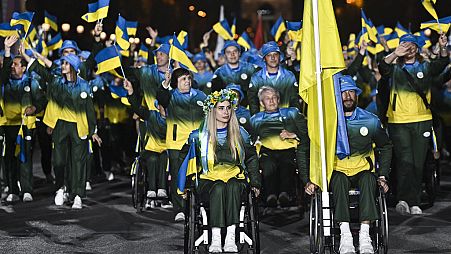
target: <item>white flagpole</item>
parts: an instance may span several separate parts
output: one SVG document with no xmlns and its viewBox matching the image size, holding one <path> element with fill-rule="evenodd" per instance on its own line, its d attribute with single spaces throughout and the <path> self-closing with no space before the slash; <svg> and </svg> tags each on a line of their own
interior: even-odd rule
<svg viewBox="0 0 451 254">
<path fill-rule="evenodd" d="M 319 129 L 320 143 L 321 168 L 322 178 L 322 202 L 323 210 L 324 232 L 324 236 L 330 236 L 330 224 L 329 197 L 327 181 L 327 172 L 325 144 L 324 125 L 323 103 L 322 88 L 322 82 L 321 75 L 322 71 L 321 66 L 320 40 L 319 31 L 318 0 L 312 0 L 312 8 L 314 31 L 315 60 L 315 65 L 316 73 L 318 104 Z"/>
</svg>

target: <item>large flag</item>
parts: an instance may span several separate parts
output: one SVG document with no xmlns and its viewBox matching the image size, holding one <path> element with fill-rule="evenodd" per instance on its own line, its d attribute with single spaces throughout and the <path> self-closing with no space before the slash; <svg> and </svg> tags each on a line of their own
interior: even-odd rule
<svg viewBox="0 0 451 254">
<path fill-rule="evenodd" d="M 233 35 L 230 27 L 226 19 L 224 19 L 213 25 L 213 30 L 224 39 L 227 40 L 233 40 Z"/>
<path fill-rule="evenodd" d="M 433 20 L 421 23 L 420 28 L 421 29 L 429 28 L 438 32 L 442 32 L 446 34 L 448 31 L 450 27 L 451 23 L 451 16 L 450 16 L 436 20 Z"/>
<path fill-rule="evenodd" d="M 363 10 L 364 9 L 361 9 L 361 13 L 362 31 L 365 27 L 366 28 L 368 35 L 369 39 L 375 43 L 379 42 L 378 41 L 377 36 L 377 30 L 376 28 L 371 21 L 371 20 L 367 18 Z"/>
<path fill-rule="evenodd" d="M 27 32 L 28 32 L 29 28 L 31 25 L 33 19 L 34 13 L 35 12 L 22 12 L 24 13 L 13 12 L 12 17 L 10 21 L 10 25 L 12 26 L 19 25 L 23 25 L 24 31 Z"/>
<path fill-rule="evenodd" d="M 434 19 L 438 20 L 438 16 L 434 8 L 434 4 L 436 3 L 436 0 L 421 0 L 422 4 L 427 11 L 434 17 Z"/>
<path fill-rule="evenodd" d="M 322 186 L 321 156 L 320 131 L 324 131 L 325 143 L 325 152 L 327 176 L 329 180 L 333 170 L 337 144 L 338 144 L 337 134 L 337 105 L 341 105 L 341 97 L 336 97 L 336 93 L 334 85 L 334 75 L 344 69 L 345 65 L 333 8 L 331 0 L 326 0 L 318 1 L 319 36 L 320 40 L 320 63 L 322 70 L 321 76 L 322 86 L 324 121 L 324 130 L 320 130 L 316 73 L 315 63 L 316 64 L 314 37 L 313 17 L 313 13 L 311 0 L 304 1 L 303 28 L 303 38 L 301 56 L 301 62 L 303 63 L 300 74 L 299 91 L 302 98 L 308 105 L 308 130 L 311 141 L 310 146 L 310 180 L 314 183 L 322 188 L 328 186 Z M 342 134 L 342 129 L 338 129 L 338 132 Z M 340 99 L 336 104 L 336 98 Z"/>
<path fill-rule="evenodd" d="M 9 23 L 1 23 L 0 26 L 0 35 L 1 37 L 5 37 L 14 35 L 18 35 L 18 30 L 22 29 L 22 25 L 11 26 Z"/>
<path fill-rule="evenodd" d="M 127 33 L 129 37 L 132 36 L 136 36 L 137 29 L 138 25 L 138 22 L 136 21 L 126 21 L 126 23 Z"/>
<path fill-rule="evenodd" d="M 15 157 L 16 157 L 23 163 L 27 162 L 26 161 L 25 146 L 25 141 L 23 133 L 23 125 L 21 125 L 17 136 L 16 138 Z"/>
<path fill-rule="evenodd" d="M 111 46 L 102 50 L 95 56 L 95 60 L 97 64 L 98 68 L 96 74 L 100 74 L 104 72 L 107 72 L 121 66 L 121 62 L 117 47 L 116 49 L 116 46 Z"/>
<path fill-rule="evenodd" d="M 57 34 L 57 35 L 52 38 L 48 43 L 47 41 L 47 50 L 50 51 L 52 51 L 61 48 L 63 41 L 60 33 Z"/>
<path fill-rule="evenodd" d="M 278 41 L 282 33 L 287 30 L 285 23 L 282 16 L 280 16 L 276 21 L 274 24 L 271 29 L 271 33 L 275 40 L 276 41 Z"/>
<path fill-rule="evenodd" d="M 109 5 L 110 0 L 98 0 L 100 1 L 94 3 L 88 4 L 88 12 L 81 17 L 84 20 L 88 22 L 95 22 L 106 17 L 108 13 Z"/>
<path fill-rule="evenodd" d="M 177 183 L 177 192 L 182 195 L 185 191 L 186 180 L 187 176 L 197 173 L 196 151 L 195 142 L 192 142 L 189 148 L 189 151 L 180 167 L 178 174 Z"/>
<path fill-rule="evenodd" d="M 177 39 L 174 34 L 173 38 L 172 45 L 171 43 L 169 55 L 171 59 L 173 59 L 191 71 L 196 73 L 198 72 L 197 70 L 187 55 Z"/>
<path fill-rule="evenodd" d="M 129 37 L 127 31 L 126 21 L 120 14 L 116 23 L 115 33 L 116 37 L 116 41 L 122 50 L 128 50 L 128 49 L 130 46 Z"/>
<path fill-rule="evenodd" d="M 238 37 L 237 43 L 242 46 L 248 50 L 252 48 L 255 48 L 255 46 L 251 40 L 248 35 L 244 30 L 243 32 L 239 38 Z"/>
<path fill-rule="evenodd" d="M 57 32 L 58 30 L 58 28 L 57 17 L 50 14 L 49 12 L 45 11 L 44 23 L 49 24 L 52 29 Z"/>
</svg>

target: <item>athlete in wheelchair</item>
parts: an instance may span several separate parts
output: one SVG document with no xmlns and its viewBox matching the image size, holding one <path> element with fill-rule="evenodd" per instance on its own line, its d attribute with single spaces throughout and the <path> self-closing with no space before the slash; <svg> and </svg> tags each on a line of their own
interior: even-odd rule
<svg viewBox="0 0 451 254">
<path fill-rule="evenodd" d="M 206 117 L 200 129 L 192 132 L 189 138 L 190 150 L 182 166 L 187 164 L 190 159 L 199 161 L 201 168 L 192 182 L 193 188 L 183 191 L 187 197 L 185 231 L 185 253 L 195 252 L 200 244 L 208 244 L 208 230 L 211 226 L 211 243 L 208 249 L 210 253 L 231 252 L 238 252 L 235 236 L 238 225 L 240 234 L 240 243 L 247 242 L 255 251 L 255 246 L 258 246 L 258 222 L 255 217 L 256 213 L 253 208 L 253 198 L 259 195 L 261 178 L 258 168 L 258 159 L 255 149 L 250 143 L 250 136 L 239 124 L 233 109 L 238 105 L 236 94 L 230 90 L 225 89 L 209 95 L 203 104 Z M 251 224 L 251 238 L 242 233 Z M 221 232 L 222 228 L 226 230 L 225 242 L 223 246 Z M 184 176 L 179 173 L 179 183 Z M 200 156 L 196 157 L 193 150 Z M 179 186 L 179 191 L 184 188 Z M 180 172 L 186 171 L 181 168 Z"/>
<path fill-rule="evenodd" d="M 352 219 L 350 215 L 350 195 L 358 193 L 358 223 L 360 223 L 359 240 L 359 254 L 374 253 L 375 248 L 378 252 L 381 245 L 386 253 L 388 232 L 387 214 L 384 193 L 388 191 L 387 178 L 389 174 L 392 150 L 392 145 L 386 132 L 382 127 L 379 119 L 374 115 L 362 109 L 357 107 L 357 97 L 361 91 L 350 76 L 341 76 L 339 80 L 342 96 L 344 113 L 350 149 L 350 155 L 341 160 L 336 157 L 334 169 L 329 184 L 332 195 L 332 210 L 331 214 L 332 228 L 331 233 L 333 233 L 335 225 L 339 225 L 340 238 L 339 253 L 356 253 L 350 226 Z M 323 212 L 317 207 L 321 207 L 321 202 L 312 202 L 311 217 L 317 223 L 322 224 L 321 218 Z M 305 190 L 307 194 L 312 195 L 316 193 L 317 186 L 309 181 L 307 172 L 300 173 L 306 183 Z M 370 224 L 379 229 L 372 229 L 378 234 L 376 238 L 377 243 L 373 246 L 370 234 Z M 323 246 L 313 246 L 312 252 L 321 253 L 325 251 Z M 323 237 L 314 234 L 319 234 L 323 230 L 313 229 L 311 236 L 316 239 Z M 374 171 L 375 152 L 378 158 L 378 170 Z M 322 199 L 318 194 L 311 198 L 316 201 Z M 316 241 L 319 245 L 324 245 L 326 241 Z M 335 252 L 337 248 L 333 247 L 333 238 L 331 252 Z M 357 191 L 350 191 L 351 187 L 356 187 Z M 379 184 L 380 196 L 376 195 Z M 375 149 L 372 148 L 375 143 Z"/>
</svg>

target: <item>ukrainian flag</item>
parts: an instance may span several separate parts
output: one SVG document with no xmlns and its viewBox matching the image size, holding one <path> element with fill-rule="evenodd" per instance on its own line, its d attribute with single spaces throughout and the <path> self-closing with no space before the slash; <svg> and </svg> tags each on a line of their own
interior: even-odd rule
<svg viewBox="0 0 451 254">
<path fill-rule="evenodd" d="M 128 101 L 127 97 L 128 93 L 123 86 L 120 86 L 110 85 L 109 88 L 113 99 L 120 99 L 123 104 L 130 106 L 130 104 Z"/>
<path fill-rule="evenodd" d="M 48 42 L 47 43 L 47 50 L 50 51 L 52 51 L 61 48 L 63 41 L 60 33 L 59 33 Z"/>
<path fill-rule="evenodd" d="M 233 23 L 231 27 L 231 32 L 233 37 L 235 38 L 236 32 L 236 18 L 234 18 Z"/>
<path fill-rule="evenodd" d="M 23 125 L 21 125 L 17 136 L 16 139 L 15 155 L 20 161 L 20 162 L 24 163 L 26 162 L 25 145 L 25 141 L 23 133 Z"/>
<path fill-rule="evenodd" d="M 115 46 L 111 46 L 102 50 L 95 56 L 95 60 L 97 64 L 98 68 L 96 74 L 100 74 L 104 72 L 107 72 L 121 66 L 121 62 L 118 50 Z"/>
<path fill-rule="evenodd" d="M 300 42 L 301 40 L 302 42 L 302 22 L 286 22 L 288 33 L 289 36 L 291 40 Z"/>
<path fill-rule="evenodd" d="M 378 35 L 381 36 L 386 36 L 392 33 L 393 31 L 393 29 L 388 27 L 383 26 L 385 25 L 381 25 L 376 28 L 377 32 Z"/>
<path fill-rule="evenodd" d="M 420 31 L 413 34 L 417 36 L 418 36 L 418 41 L 421 47 L 424 48 L 428 48 L 433 45 L 432 44 L 429 38 L 425 35 L 424 31 Z"/>
<path fill-rule="evenodd" d="M 87 13 L 81 17 L 84 20 L 88 22 L 96 22 L 96 21 L 104 18 L 107 17 L 109 5 L 110 0 L 98 0 L 100 1 L 90 4 L 88 4 L 88 13 Z"/>
<path fill-rule="evenodd" d="M 436 3 L 436 0 L 421 0 L 422 5 L 423 5 L 428 12 L 434 17 L 434 19 L 438 20 L 438 17 L 436 12 L 434 8 L 434 4 Z"/>
<path fill-rule="evenodd" d="M 375 43 L 379 42 L 378 41 L 377 36 L 377 31 L 376 27 L 373 24 L 370 19 L 367 18 L 362 8 L 361 10 L 361 15 L 362 29 L 365 28 L 366 28 L 368 35 L 369 39 Z"/>
<path fill-rule="evenodd" d="M 116 24 L 115 32 L 116 36 L 116 41 L 122 50 L 128 50 L 129 46 L 130 46 L 129 37 L 127 32 L 126 21 L 123 17 L 119 15 Z"/>
<path fill-rule="evenodd" d="M 27 37 L 31 40 L 29 41 L 34 41 L 36 39 L 37 33 L 36 27 L 33 25 L 31 25 L 28 32 L 28 36 Z"/>
<path fill-rule="evenodd" d="M 57 17 L 52 15 L 46 11 L 45 10 L 45 14 L 44 23 L 49 24 L 52 29 L 57 32 L 58 30 Z"/>
<path fill-rule="evenodd" d="M 252 41 L 249 37 L 247 33 L 244 31 L 239 38 L 238 37 L 237 43 L 242 46 L 248 50 L 254 48 L 255 48 L 255 46 Z"/>
<path fill-rule="evenodd" d="M 223 20 L 217 23 L 213 26 L 213 30 L 226 40 L 233 40 L 233 35 L 231 31 L 230 27 L 226 19 Z"/>
<path fill-rule="evenodd" d="M 36 46 L 35 50 L 39 53 L 44 56 L 47 56 L 48 54 L 47 46 L 45 42 L 46 41 L 43 41 L 42 37 L 40 37 Z"/>
<path fill-rule="evenodd" d="M 188 47 L 188 33 L 186 31 L 182 30 L 181 30 L 177 37 L 177 39 L 182 47 L 183 49 L 187 49 Z"/>
<path fill-rule="evenodd" d="M 397 32 L 393 32 L 390 34 L 383 37 L 386 39 L 388 47 L 391 49 L 395 49 L 399 44 L 399 37 Z"/>
<path fill-rule="evenodd" d="M 14 35 L 18 35 L 18 29 L 19 31 L 22 27 L 21 25 L 13 26 L 12 26 L 8 23 L 1 23 L 0 26 L 0 35 L 1 37 L 5 37 Z"/>
<path fill-rule="evenodd" d="M 442 18 L 437 20 L 433 20 L 421 23 L 420 28 L 421 29 L 429 28 L 438 32 L 442 32 L 446 34 L 448 31 L 450 27 L 451 20 L 451 16 L 447 16 L 449 17 Z"/>
<path fill-rule="evenodd" d="M 127 32 L 128 36 L 136 36 L 137 29 L 138 25 L 138 22 L 136 21 L 126 21 Z"/>
<path fill-rule="evenodd" d="M 184 50 L 175 36 L 174 34 L 173 36 L 173 40 L 170 49 L 169 56 L 176 61 L 177 61 L 191 71 L 196 73 L 198 72 L 197 70 L 189 58 L 186 54 Z"/>
<path fill-rule="evenodd" d="M 24 12 L 22 13 L 14 12 L 10 21 L 10 25 L 12 26 L 19 25 L 23 25 L 24 29 L 24 31 L 28 31 L 31 25 L 34 14 L 34 12 Z"/>
<path fill-rule="evenodd" d="M 148 59 L 148 51 L 149 51 L 147 47 L 143 44 L 142 43 L 138 54 L 138 55 L 144 57 L 142 58 Z"/>
<path fill-rule="evenodd" d="M 188 153 L 180 167 L 178 174 L 177 181 L 177 193 L 182 195 L 185 191 L 186 180 L 187 176 L 197 173 L 196 151 L 195 142 L 192 142 L 189 149 Z"/>
<path fill-rule="evenodd" d="M 403 25 L 399 22 L 397 22 L 397 24 L 394 30 L 395 30 L 398 35 L 398 37 L 400 37 L 405 34 L 411 33 L 410 30 L 409 30 L 402 26 Z M 435 20 L 434 22 L 436 22 Z"/>
<path fill-rule="evenodd" d="M 282 17 L 283 16 L 280 16 L 272 27 L 271 29 L 271 33 L 276 41 L 278 41 L 282 33 L 286 30 L 287 30 L 285 23 Z"/>
</svg>

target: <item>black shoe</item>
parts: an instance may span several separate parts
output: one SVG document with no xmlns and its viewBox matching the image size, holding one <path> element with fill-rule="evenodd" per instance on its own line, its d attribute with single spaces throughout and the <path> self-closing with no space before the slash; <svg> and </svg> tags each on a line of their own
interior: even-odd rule
<svg viewBox="0 0 451 254">
<path fill-rule="evenodd" d="M 290 198 L 287 192 L 281 192 L 279 195 L 278 200 L 281 207 L 285 207 L 289 205 L 290 201 Z"/>
<path fill-rule="evenodd" d="M 277 199 L 276 195 L 272 194 L 271 194 L 267 197 L 266 201 L 266 205 L 269 207 L 276 207 L 277 205 Z"/>
</svg>

